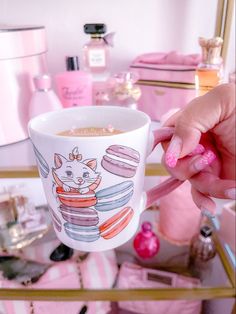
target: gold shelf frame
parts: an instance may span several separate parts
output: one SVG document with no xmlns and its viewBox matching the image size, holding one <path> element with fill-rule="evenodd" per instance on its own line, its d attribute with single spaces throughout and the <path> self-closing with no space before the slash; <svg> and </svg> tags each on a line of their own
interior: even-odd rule
<svg viewBox="0 0 236 314">
<path fill-rule="evenodd" d="M 73 301 L 111 301 L 144 300 L 165 300 L 196 299 L 204 299 L 235 298 L 236 294 L 235 281 L 235 271 L 229 260 L 227 253 L 222 245 L 221 241 L 215 235 L 215 241 L 218 254 L 229 282 L 230 286 L 207 287 L 203 287 L 191 289 L 183 288 L 153 289 L 101 289 L 0 289 L 0 300 L 18 300 L 41 301 L 64 301 L 68 302 Z M 4 169 L 0 169 L 0 178 L 37 178 L 39 175 L 36 167 L 24 167 L 26 168 Z M 160 164 L 146 164 L 146 176 L 160 176 L 167 175 L 165 168 Z"/>
<path fill-rule="evenodd" d="M 235 270 L 229 260 L 228 255 L 218 237 L 216 235 L 215 240 L 217 251 L 224 269 L 227 275 L 230 286 L 206 287 L 190 289 L 184 288 L 152 289 L 107 289 L 103 290 L 85 289 L 0 289 L 0 300 L 14 300 L 47 301 L 62 301 L 66 302 L 75 301 L 102 301 L 153 300 L 165 300 L 196 299 L 207 300 L 205 299 L 236 298 L 235 274 Z M 230 31 L 234 9 L 234 0 L 218 0 L 216 17 L 215 32 L 215 36 L 221 36 L 224 40 L 222 51 L 222 56 L 224 61 L 226 60 L 230 34 Z M 39 176 L 36 166 L 30 167 L 0 168 L 0 179 L 7 178 L 36 178 Z M 161 164 L 146 164 L 146 176 L 163 176 L 168 174 Z M 234 303 L 234 308 L 232 312 L 234 314 L 235 307 Z"/>
</svg>

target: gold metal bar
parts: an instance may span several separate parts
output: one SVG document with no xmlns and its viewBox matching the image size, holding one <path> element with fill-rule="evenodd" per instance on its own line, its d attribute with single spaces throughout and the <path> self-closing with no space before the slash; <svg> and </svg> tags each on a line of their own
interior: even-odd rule
<svg viewBox="0 0 236 314">
<path fill-rule="evenodd" d="M 217 36 L 221 37 L 222 35 L 222 29 L 223 17 L 225 2 L 225 0 L 218 0 L 217 7 L 216 19 L 215 26 L 215 34 L 216 38 Z"/>
<path fill-rule="evenodd" d="M 27 167 L 7 168 L 0 168 L 0 178 L 32 178 L 39 177 L 39 174 L 36 166 L 31 166 L 33 167 Z M 169 175 L 168 173 L 162 164 L 158 163 L 150 163 L 146 165 L 146 170 L 145 175 L 148 176 L 164 176 Z"/>
<path fill-rule="evenodd" d="M 151 80 L 138 80 L 137 83 L 139 85 L 155 86 L 162 87 L 178 88 L 183 89 L 195 89 L 195 84 L 186 83 L 170 82 L 159 81 Z"/>
<path fill-rule="evenodd" d="M 32 166 L 30 167 L 18 167 L 4 168 L 0 168 L 0 178 L 30 178 L 39 177 L 39 174 L 36 166 Z"/>
<path fill-rule="evenodd" d="M 221 260 L 222 264 L 230 282 L 235 289 L 235 285 L 236 287 L 235 271 L 229 260 L 227 253 L 226 254 L 224 247 L 223 249 L 222 243 L 216 234 L 214 234 L 214 241 L 216 246 L 217 252 Z"/>
<path fill-rule="evenodd" d="M 147 300 L 202 300 L 220 298 L 231 298 L 235 296 L 235 291 L 233 288 L 221 287 L 213 287 L 209 288 L 197 288 L 193 289 L 181 288 L 151 289 L 126 289 L 94 290 L 81 289 L 83 290 L 69 289 L 64 290 L 60 289 L 0 289 L 0 299 L 5 300 L 27 300 L 50 301 L 99 301 L 123 301 L 132 300 L 134 301 Z"/>
<path fill-rule="evenodd" d="M 224 62 L 226 61 L 228 49 L 229 43 L 230 33 L 232 22 L 233 15 L 234 11 L 234 0 L 228 0 L 227 3 L 225 17 L 225 22 L 223 35 L 224 43 L 223 41 L 222 52 L 222 57 Z"/>
</svg>

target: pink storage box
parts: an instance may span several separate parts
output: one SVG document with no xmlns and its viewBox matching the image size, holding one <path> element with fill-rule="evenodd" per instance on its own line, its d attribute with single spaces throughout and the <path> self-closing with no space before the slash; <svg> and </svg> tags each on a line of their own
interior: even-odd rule
<svg viewBox="0 0 236 314">
<path fill-rule="evenodd" d="M 174 52 L 168 53 L 150 53 L 139 56 L 133 61 L 130 67 L 130 70 L 138 75 L 139 79 L 137 83 L 141 88 L 142 95 L 138 101 L 138 109 L 148 114 L 153 121 L 160 121 L 162 115 L 174 108 L 182 108 L 188 104 L 192 99 L 196 97 L 195 82 L 195 72 L 197 64 L 200 62 L 200 55 L 196 54 L 192 55 L 181 55 Z"/>
<path fill-rule="evenodd" d="M 141 288 L 139 289 L 156 288 L 195 288 L 200 286 L 200 282 L 198 279 L 184 276 L 173 273 L 151 269 L 145 268 L 135 264 L 124 262 L 121 267 L 118 277 L 117 287 L 123 289 L 134 289 Z M 200 314 L 201 310 L 201 300 L 171 300 L 171 294 L 170 296 L 170 300 L 166 301 L 125 301 L 119 302 L 119 308 L 142 314 L 164 314 L 168 313 L 173 314 Z"/>
<path fill-rule="evenodd" d="M 45 26 L 22 26 L 0 25 L 0 99 L 1 103 L 0 110 L 0 146 L 20 141 L 28 138 L 27 126 L 28 120 L 28 106 L 34 89 L 33 80 L 34 76 L 48 72 L 46 56 L 47 47 L 45 30 Z"/>
<path fill-rule="evenodd" d="M 70 261 L 56 263 L 40 278 L 38 282 L 27 287 L 29 289 L 77 289 L 81 288 L 78 271 L 78 265 L 79 267 L 82 278 L 83 288 L 88 289 L 106 289 L 111 288 L 114 283 L 118 270 L 116 260 L 115 252 L 111 250 L 111 251 L 91 253 L 84 261 L 78 264 L 72 260 Z M 13 301 L 0 301 L 0 313 L 13 314 L 47 314 L 51 313 L 62 314 L 78 314 L 83 306 L 86 304 L 88 308 L 87 314 L 106 314 L 111 310 L 110 302 L 102 302 L 98 301 L 94 302 L 54 302 L 32 301 L 34 302 L 24 301 Z M 10 281 L 0 277 L 0 288 L 22 288 L 22 286 L 14 281 Z"/>
</svg>

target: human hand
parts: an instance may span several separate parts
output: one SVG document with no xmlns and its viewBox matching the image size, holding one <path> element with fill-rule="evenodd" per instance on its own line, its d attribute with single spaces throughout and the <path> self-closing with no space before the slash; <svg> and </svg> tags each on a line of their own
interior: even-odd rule
<svg viewBox="0 0 236 314">
<path fill-rule="evenodd" d="M 178 111 L 165 122 L 163 126 L 175 126 L 175 131 L 169 145 L 165 144 L 163 146 L 166 152 L 164 156 L 164 164 L 171 175 L 181 180 L 189 180 L 192 185 L 192 192 L 193 200 L 200 209 L 205 209 L 214 210 L 215 205 L 210 197 L 235 199 L 236 188 L 235 179 L 236 174 L 235 169 L 236 140 L 235 111 L 235 84 L 223 84 L 218 86 L 205 95 L 195 99 L 183 110 Z M 199 154 L 196 150 L 197 146 L 202 148 Z M 195 150 L 194 156 L 188 156 Z M 199 143 L 204 146 L 198 146 Z"/>
</svg>

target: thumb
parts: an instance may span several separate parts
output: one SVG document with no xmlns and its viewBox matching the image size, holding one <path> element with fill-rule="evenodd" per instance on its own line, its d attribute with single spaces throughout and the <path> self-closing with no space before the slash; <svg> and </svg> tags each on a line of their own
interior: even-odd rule
<svg viewBox="0 0 236 314">
<path fill-rule="evenodd" d="M 228 113 L 225 108 L 228 104 L 227 98 L 230 98 L 230 84 L 224 84 L 217 87 L 206 94 L 193 100 L 184 110 L 170 118 L 165 122 L 165 126 L 171 126 L 175 125 L 175 132 L 167 149 L 165 157 L 165 161 L 168 166 L 174 168 L 178 159 L 184 157 L 190 153 L 195 149 L 199 142 L 202 134 L 212 129 L 221 121 L 225 119 Z"/>
</svg>

